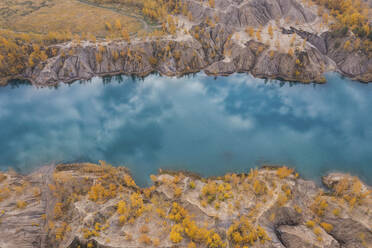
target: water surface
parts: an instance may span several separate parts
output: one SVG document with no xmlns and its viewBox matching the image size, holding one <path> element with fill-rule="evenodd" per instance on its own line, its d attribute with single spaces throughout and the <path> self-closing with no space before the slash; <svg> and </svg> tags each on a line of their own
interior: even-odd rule
<svg viewBox="0 0 372 248">
<path fill-rule="evenodd" d="M 41 165 L 63 161 L 92 161 L 105 160 L 110 163 L 129 167 L 140 185 L 148 182 L 150 174 L 156 173 L 158 168 L 190 170 L 207 176 L 223 174 L 227 172 L 243 172 L 266 163 L 293 166 L 306 178 L 317 179 L 326 172 L 333 171 L 349 172 L 361 176 L 367 183 L 372 184 L 372 86 L 349 81 L 335 74 L 327 75 L 327 85 L 302 85 L 257 79 L 241 74 L 215 78 L 198 73 L 195 77 L 167 78 L 152 75 L 143 80 L 135 80 L 129 77 L 115 77 L 108 84 L 105 79 L 97 78 L 83 84 L 61 85 L 57 88 L 37 88 L 27 85 L 0 87 L 0 169 L 11 167 L 26 172 Z"/>
</svg>

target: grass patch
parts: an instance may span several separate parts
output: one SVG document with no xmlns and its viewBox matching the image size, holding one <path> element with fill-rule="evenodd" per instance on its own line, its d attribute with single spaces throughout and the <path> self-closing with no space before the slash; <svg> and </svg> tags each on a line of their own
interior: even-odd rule
<svg viewBox="0 0 372 248">
<path fill-rule="evenodd" d="M 142 33 L 144 28 L 144 18 L 140 15 L 140 11 L 136 5 L 130 5 L 123 7 L 105 4 L 105 6 L 90 0 L 78 1 L 80 0 L 10 0 L 6 1 L 0 1 L 0 28 L 9 29 L 19 32 L 23 32 L 46 33 L 56 31 L 68 31 L 79 34 L 88 33 L 92 34 L 98 37 L 105 37 L 113 34 L 105 27 L 107 22 L 112 24 L 119 20 L 122 26 L 126 28 L 132 34 L 140 32 Z"/>
</svg>

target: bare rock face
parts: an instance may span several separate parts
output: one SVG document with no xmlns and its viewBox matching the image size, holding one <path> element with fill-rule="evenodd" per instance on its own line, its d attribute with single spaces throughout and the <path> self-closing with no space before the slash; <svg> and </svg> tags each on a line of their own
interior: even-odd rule
<svg viewBox="0 0 372 248">
<path fill-rule="evenodd" d="M 326 54 L 327 52 L 327 44 L 324 38 L 315 34 L 306 31 L 295 29 L 297 28 L 291 27 L 290 30 L 287 30 L 283 29 L 284 32 L 291 33 L 295 33 L 302 37 L 304 39 L 309 42 L 318 49 L 321 54 Z"/>
<path fill-rule="evenodd" d="M 282 18 L 288 18 L 292 20 L 295 20 L 301 23 L 310 22 L 316 18 L 315 14 L 305 8 L 300 4 L 293 0 L 251 0 L 253 1 L 241 0 L 236 1 L 230 0 L 227 1 L 223 0 L 216 0 L 214 9 L 200 2 L 193 0 L 185 0 L 185 2 L 196 20 L 200 22 L 207 18 L 212 18 L 216 15 L 220 17 L 220 22 L 231 27 L 245 27 L 249 25 L 257 27 L 260 25 L 266 25 L 271 20 Z"/>
<path fill-rule="evenodd" d="M 329 233 L 334 239 L 338 241 L 338 243 L 342 244 L 342 247 L 349 248 L 361 247 L 361 238 L 365 244 L 372 244 L 372 234 L 368 227 L 352 219 L 348 218 L 346 219 L 325 217 L 323 220 L 330 224 L 334 227 Z"/>
<path fill-rule="evenodd" d="M 45 224 L 45 215 L 47 200 L 47 178 L 54 169 L 50 167 L 45 167 L 27 176 L 22 176 L 12 172 L 5 175 L 0 174 L 0 227 L 1 231 L 0 238 L 0 247 L 9 248 L 17 247 L 38 248 L 43 247 L 45 232 L 43 228 Z"/>
<path fill-rule="evenodd" d="M 337 65 L 337 67 L 342 74 L 348 77 L 354 78 L 354 79 L 366 82 L 371 82 L 372 66 L 372 60 L 368 56 L 368 55 L 358 50 L 352 48 L 348 49 L 343 49 L 343 44 L 345 44 L 345 37 L 338 37 L 329 33 L 323 34 L 323 36 L 327 45 L 327 56 L 333 60 Z M 352 43 L 356 42 L 355 37 L 351 42 Z"/>
<path fill-rule="evenodd" d="M 371 188 L 355 177 L 339 173 L 327 175 L 323 179 L 323 183 L 330 189 L 326 192 L 312 181 L 303 180 L 291 169 L 284 167 L 280 168 L 268 167 L 252 171 L 248 174 L 228 174 L 222 177 L 206 179 L 195 175 L 175 172 L 164 172 L 152 177 L 154 185 L 148 188 L 137 187 L 126 168 L 120 167 L 113 167 L 103 162 L 99 165 L 87 163 L 79 164 L 62 164 L 55 167 L 45 167 L 29 175 L 19 175 L 13 172 L 0 173 L 0 246 L 6 248 L 21 247 L 44 248 L 76 248 L 80 247 L 103 248 L 140 247 L 187 247 L 191 242 L 198 247 L 234 247 L 238 245 L 253 247 L 279 247 L 359 248 L 368 247 L 372 242 L 372 233 L 370 229 L 372 222 L 371 208 L 372 204 Z"/>
<path fill-rule="evenodd" d="M 235 65 L 236 69 L 236 71 L 241 72 L 248 72 L 252 70 L 256 62 L 257 57 L 255 53 L 259 47 L 264 47 L 259 45 L 261 44 L 254 44 L 254 42 L 249 41 L 251 42 L 246 43 L 244 47 L 238 46 L 236 46 L 232 47 L 232 53 L 233 61 Z"/>
<path fill-rule="evenodd" d="M 211 8 L 207 1 L 182 0 L 186 7 L 192 15 L 192 21 L 185 20 L 185 16 L 179 16 L 179 31 L 174 35 L 154 39 L 150 38 L 135 39 L 130 43 L 122 41 L 102 42 L 95 44 L 85 41 L 78 44 L 73 42 L 54 46 L 58 51 L 57 55 L 40 64 L 26 70 L 16 78 L 26 79 L 37 85 L 48 85 L 60 82 L 69 82 L 80 79 L 89 79 L 94 76 L 123 74 L 145 76 L 155 71 L 168 76 L 178 76 L 203 70 L 208 74 L 217 75 L 228 75 L 235 72 L 245 72 L 261 78 L 273 78 L 306 83 L 310 82 L 325 83 L 323 74 L 328 71 L 336 71 L 347 77 L 365 82 L 372 82 L 372 64 L 371 55 L 361 49 L 352 47 L 345 48 L 346 39 L 356 39 L 350 31 L 343 34 L 332 33 L 326 29 L 316 29 L 322 19 L 316 15 L 316 8 L 308 8 L 300 0 L 215 0 L 215 7 Z M 256 28 L 253 35 L 246 31 L 247 26 Z M 268 26 L 273 26 L 273 35 L 268 34 Z M 261 31 L 259 38 L 257 33 L 259 27 Z"/>
<path fill-rule="evenodd" d="M 305 248 L 316 248 L 320 247 L 331 248 L 339 248 L 342 246 L 338 242 L 328 235 L 324 235 L 324 240 L 318 243 L 316 235 L 315 235 L 307 230 L 309 229 L 305 226 L 296 225 L 296 226 L 283 225 L 278 228 L 277 231 L 281 241 L 285 247 L 290 248 L 304 247 Z"/>
<path fill-rule="evenodd" d="M 230 62 L 219 61 L 214 63 L 205 69 L 205 72 L 210 75 L 220 74 L 223 75 L 229 75 L 235 72 L 236 70 L 234 63 Z"/>
</svg>

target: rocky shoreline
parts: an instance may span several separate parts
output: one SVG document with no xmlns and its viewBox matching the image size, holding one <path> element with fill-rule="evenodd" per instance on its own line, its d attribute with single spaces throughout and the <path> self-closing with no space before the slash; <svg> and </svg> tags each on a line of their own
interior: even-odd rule
<svg viewBox="0 0 372 248">
<path fill-rule="evenodd" d="M 206 37 L 202 44 L 194 40 L 188 40 L 181 42 L 166 40 L 127 43 L 123 41 L 114 41 L 109 43 L 97 44 L 87 42 L 77 45 L 73 43 L 58 45 L 60 54 L 42 63 L 40 67 L 30 68 L 16 78 L 30 81 L 33 85 L 44 86 L 55 85 L 61 82 L 67 83 L 79 80 L 88 80 L 95 76 L 120 75 L 133 75 L 143 77 L 155 72 L 165 76 L 180 76 L 191 73 L 202 71 L 209 75 L 218 76 L 226 76 L 237 72 L 251 74 L 255 77 L 307 83 L 311 82 L 320 83 L 325 83 L 324 73 L 334 71 L 351 79 L 367 83 L 372 82 L 372 60 L 358 54 L 350 53 L 343 53 L 330 49 L 325 55 L 320 52 L 322 45 L 332 47 L 337 41 L 326 38 L 330 35 L 325 33 L 322 40 L 318 35 L 313 41 L 309 39 L 310 46 L 304 51 L 296 53 L 293 57 L 287 54 L 277 52 L 274 56 L 270 58 L 269 49 L 265 44 L 254 41 L 250 41 L 243 45 L 231 42 L 226 46 L 226 40 L 222 39 L 219 43 L 211 37 Z M 214 28 L 208 28 L 208 32 L 221 34 L 221 30 L 227 30 L 223 25 L 219 25 Z M 164 56 L 163 47 L 171 47 L 170 56 L 160 60 L 155 58 Z M 204 49 L 203 44 L 216 43 L 216 49 Z M 226 59 L 223 54 L 226 47 L 231 51 L 231 58 Z M 102 52 L 102 61 L 98 64 L 96 56 Z M 296 64 L 296 59 L 300 59 L 301 69 Z M 303 34 L 298 30 L 296 32 L 310 38 L 311 34 Z M 226 33 L 217 37 L 228 37 L 229 33 Z M 73 55 L 67 55 L 70 50 L 74 50 Z M 155 59 L 157 62 L 150 63 L 151 59 Z M 100 47 L 104 47 L 104 51 L 100 52 Z M 296 75 L 296 71 L 301 71 L 300 75 Z M 217 54 L 213 59 L 211 54 Z M 118 58 L 114 57 L 119 54 Z"/>
<path fill-rule="evenodd" d="M 236 1 L 217 1 L 214 9 L 209 8 L 205 3 L 189 0 L 183 0 L 185 5 L 194 18 L 192 22 L 178 15 L 177 33 L 160 37 L 135 38 L 129 42 L 123 40 L 103 41 L 95 43 L 87 41 L 75 41 L 51 46 L 46 50 L 55 50 L 54 54 L 48 54 L 48 59 L 28 68 L 22 73 L 10 78 L 27 80 L 36 85 L 43 86 L 89 79 L 95 76 L 116 75 L 122 74 L 140 76 L 146 76 L 153 72 L 168 76 L 178 76 L 203 71 L 210 75 L 229 75 L 236 72 L 249 73 L 256 77 L 308 83 L 310 82 L 325 83 L 324 72 L 337 72 L 346 77 L 368 83 L 372 81 L 372 54 L 352 45 L 358 40 L 351 31 L 346 30 L 342 33 L 329 30 L 316 13 L 316 8 L 307 8 L 301 3 L 292 0 Z M 258 34 L 248 35 L 247 26 L 256 28 Z M 2 79 L 2 84 L 6 84 L 9 78 Z M 266 33 L 269 26 L 270 32 Z M 210 20 L 215 20 L 213 24 Z"/>
<path fill-rule="evenodd" d="M 122 247 L 253 247 L 367 247 L 372 243 L 372 188 L 355 177 L 340 173 L 332 173 L 321 178 L 325 188 L 320 187 L 312 181 L 302 179 L 294 170 L 286 167 L 265 167 L 254 170 L 247 174 L 228 174 L 222 177 L 204 178 L 188 173 L 161 171 L 158 175 L 150 176 L 155 185 L 148 188 L 137 187 L 128 170 L 122 167 L 113 167 L 103 162 L 99 165 L 87 163 L 77 164 L 61 164 L 54 167 L 44 167 L 28 175 L 20 175 L 14 172 L 0 173 L 0 247 L 91 247 L 117 248 Z"/>
</svg>

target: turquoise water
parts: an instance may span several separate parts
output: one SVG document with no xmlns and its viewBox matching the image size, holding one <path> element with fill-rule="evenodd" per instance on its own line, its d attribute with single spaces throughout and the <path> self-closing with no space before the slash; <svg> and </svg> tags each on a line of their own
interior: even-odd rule
<svg viewBox="0 0 372 248">
<path fill-rule="evenodd" d="M 229 77 L 208 77 L 202 73 L 192 77 L 178 78 L 165 78 L 153 75 L 143 80 L 135 80 L 129 77 L 115 77 L 110 80 L 97 78 L 85 83 L 76 83 L 55 88 L 36 88 L 29 85 L 16 85 L 0 88 L 0 169 L 10 167 L 26 172 L 45 164 L 61 162 L 105 160 L 115 165 L 124 165 L 130 168 L 138 183 L 147 184 L 150 174 L 156 173 L 159 168 L 190 170 L 205 175 L 220 175 L 230 171 L 243 172 L 263 164 L 278 164 L 296 167 L 303 177 L 315 179 L 329 171 L 350 172 L 363 178 L 368 183 L 372 184 L 372 86 L 349 81 L 335 74 L 327 75 L 327 85 L 303 85 L 256 79 L 244 74 L 236 74 Z"/>
</svg>

